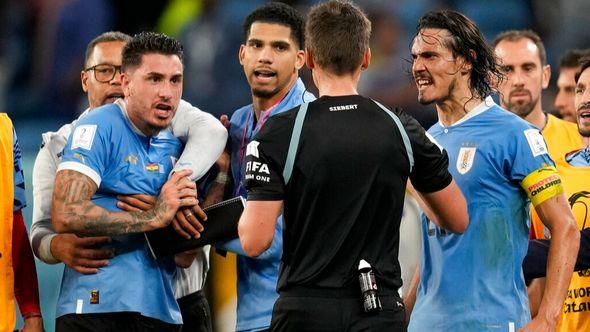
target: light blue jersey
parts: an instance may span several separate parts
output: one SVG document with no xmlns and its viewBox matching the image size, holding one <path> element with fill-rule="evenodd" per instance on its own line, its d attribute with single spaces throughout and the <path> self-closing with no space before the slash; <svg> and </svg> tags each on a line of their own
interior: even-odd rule
<svg viewBox="0 0 590 332">
<path fill-rule="evenodd" d="M 140 133 L 129 120 L 124 109 L 124 102 L 118 101 L 98 108 L 79 120 L 64 149 L 63 158 L 58 170 L 68 169 L 77 171 L 90 177 L 97 183 L 98 189 L 91 201 L 110 211 L 120 211 L 116 206 L 116 194 L 147 194 L 157 197 L 182 149 L 180 141 L 167 130 L 160 132 L 157 136 L 147 137 Z M 182 324 L 182 319 L 173 292 L 173 277 L 175 270 L 175 264 L 172 257 L 155 261 L 150 255 L 142 233 L 113 237 L 108 247 L 114 247 L 117 255 L 111 259 L 109 265 L 101 268 L 97 274 L 83 275 L 66 266 L 63 276 L 57 309 L 57 317 L 72 313 L 138 312 L 145 316 L 155 318 L 171 324 Z"/>
<path fill-rule="evenodd" d="M 422 227 L 423 239 L 423 253 L 421 263 L 421 276 L 416 303 L 411 316 L 409 331 L 516 331 L 530 321 L 529 305 L 521 265 L 527 250 L 529 234 L 528 211 L 529 201 L 520 183 L 526 176 L 545 165 L 553 165 L 544 142 L 538 130 L 513 114 L 499 107 L 489 98 L 453 125 L 445 128 L 438 122 L 428 131 L 447 152 L 449 157 L 449 169 L 467 201 L 470 223 L 463 235 L 457 235 L 440 229 L 423 217 Z"/>
<path fill-rule="evenodd" d="M 237 253 L 237 277 L 238 281 L 237 292 L 237 331 L 255 331 L 267 329 L 270 327 L 273 306 L 278 296 L 276 289 L 280 262 L 282 254 L 282 216 L 278 219 L 272 244 L 264 253 L 255 259 L 248 257 L 240 246 L 239 239 L 234 240 L 216 247 Z M 230 120 L 231 124 L 229 132 L 231 151 L 231 164 L 234 187 L 234 195 L 248 196 L 243 184 L 244 176 L 244 159 L 246 146 L 257 133 L 268 118 L 274 115 L 291 109 L 303 103 L 315 100 L 314 96 L 307 91 L 301 79 L 297 79 L 295 84 L 284 98 L 276 105 L 266 112 L 261 112 L 260 119 L 256 123 L 252 104 L 243 107 L 235 111 Z"/>
</svg>

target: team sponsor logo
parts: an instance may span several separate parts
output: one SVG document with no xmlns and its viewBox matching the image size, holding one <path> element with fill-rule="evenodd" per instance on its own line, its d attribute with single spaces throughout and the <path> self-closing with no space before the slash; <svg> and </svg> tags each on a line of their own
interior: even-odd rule
<svg viewBox="0 0 590 332">
<path fill-rule="evenodd" d="M 470 171 L 473 165 L 476 151 L 476 147 L 461 147 L 458 156 L 456 166 L 459 173 L 463 175 Z"/>
<path fill-rule="evenodd" d="M 82 164 L 86 164 L 85 157 L 82 155 L 78 153 L 74 153 L 73 156 L 73 158 L 75 158 L 79 160 Z"/>
<path fill-rule="evenodd" d="M 522 132 L 524 133 L 534 157 L 548 153 L 547 147 L 543 138 L 540 132 L 536 129 L 529 129 Z"/>
<path fill-rule="evenodd" d="M 72 136 L 72 140 L 71 149 L 73 150 L 77 148 L 82 148 L 87 150 L 91 150 L 92 144 L 96 133 L 97 125 L 82 125 L 77 127 L 76 128 Z"/>
<path fill-rule="evenodd" d="M 124 161 L 132 165 L 136 165 L 138 161 L 138 157 L 137 156 L 133 154 L 128 154 L 124 159 Z"/>
<path fill-rule="evenodd" d="M 252 155 L 253 156 L 257 158 L 259 158 L 259 156 L 258 147 L 260 143 L 258 141 L 252 140 L 247 146 L 246 152 L 246 156 Z"/>
</svg>

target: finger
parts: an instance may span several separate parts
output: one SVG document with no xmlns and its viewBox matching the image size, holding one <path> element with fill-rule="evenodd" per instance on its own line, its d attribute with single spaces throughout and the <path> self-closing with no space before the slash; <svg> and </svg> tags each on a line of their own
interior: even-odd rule
<svg viewBox="0 0 590 332">
<path fill-rule="evenodd" d="M 179 190 L 181 189 L 188 188 L 196 190 L 196 183 L 187 178 L 183 178 L 178 181 L 176 185 Z"/>
<path fill-rule="evenodd" d="M 143 211 L 150 210 L 148 209 L 152 208 L 153 204 L 149 204 L 133 196 L 119 195 L 118 198 L 120 201 L 134 208 L 139 209 Z"/>
<path fill-rule="evenodd" d="M 91 248 L 99 245 L 106 244 L 111 242 L 111 238 L 106 236 L 99 236 L 95 237 L 87 237 L 79 238 L 76 244 L 79 247 L 87 248 Z"/>
<path fill-rule="evenodd" d="M 180 226 L 178 220 L 179 215 L 182 215 L 182 217 L 185 217 L 181 214 L 183 213 L 178 212 L 176 216 L 172 221 L 171 223 L 174 230 L 181 236 L 187 239 L 189 239 L 191 238 L 190 234 L 186 233 Z"/>
<path fill-rule="evenodd" d="M 136 194 L 131 196 L 145 203 L 150 205 L 150 207 L 154 205 L 157 200 L 157 197 L 149 195 L 143 194 Z"/>
<path fill-rule="evenodd" d="M 124 211 L 129 212 L 137 212 L 142 211 L 142 210 L 136 207 L 135 207 L 123 202 L 117 202 L 117 207 Z"/>
<path fill-rule="evenodd" d="M 84 259 L 80 259 L 79 261 L 78 259 L 79 265 L 80 265 L 87 268 L 98 268 L 106 266 L 110 263 L 109 262 L 108 260 L 100 260 Z"/>
<path fill-rule="evenodd" d="M 201 232 L 204 230 L 204 227 L 193 213 L 189 214 L 191 215 L 186 216 L 187 221 L 200 233 Z"/>
<path fill-rule="evenodd" d="M 169 180 L 170 181 L 173 183 L 177 183 L 180 181 L 179 180 L 188 178 L 188 176 L 192 174 L 192 170 L 188 169 L 183 169 L 173 173 Z"/>
<path fill-rule="evenodd" d="M 115 255 L 112 249 L 83 249 L 85 250 L 80 250 L 77 252 L 77 256 L 81 259 L 102 260 L 106 259 L 111 258 Z"/>
<path fill-rule="evenodd" d="M 222 124 L 226 129 L 229 129 L 230 125 L 229 117 L 226 115 L 224 114 L 220 116 L 220 121 Z"/>
<path fill-rule="evenodd" d="M 179 226 L 186 232 L 190 234 L 196 238 L 200 237 L 200 233 L 197 230 L 187 219 L 185 215 L 181 212 L 179 213 L 181 214 L 177 214 L 177 219 L 179 223 Z"/>
<path fill-rule="evenodd" d="M 194 189 L 188 188 L 184 188 L 179 191 L 179 197 L 182 198 L 187 198 L 192 197 L 197 198 L 197 191 Z"/>
<path fill-rule="evenodd" d="M 196 205 L 191 208 L 192 213 L 199 219 L 205 221 L 207 220 L 207 216 L 205 212 L 203 211 L 199 205 Z"/>
<path fill-rule="evenodd" d="M 73 269 L 78 272 L 85 275 L 94 274 L 98 273 L 98 268 L 89 268 L 82 266 L 74 266 Z"/>
<path fill-rule="evenodd" d="M 190 207 L 194 206 L 198 204 L 198 200 L 195 198 L 187 197 L 189 198 L 185 198 L 179 199 L 179 207 Z"/>
</svg>

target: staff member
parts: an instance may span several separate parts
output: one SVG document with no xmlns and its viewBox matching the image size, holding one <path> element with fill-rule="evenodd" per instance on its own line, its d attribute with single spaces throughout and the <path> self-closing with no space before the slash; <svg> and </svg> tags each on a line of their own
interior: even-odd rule
<svg viewBox="0 0 590 332">
<path fill-rule="evenodd" d="M 350 2 L 331 1 L 315 7 L 310 11 L 306 27 L 307 52 L 306 61 L 321 96 L 318 100 L 270 118 L 246 150 L 245 184 L 248 191 L 248 202 L 238 228 L 243 249 L 251 256 L 257 256 L 271 244 L 277 218 L 284 206 L 283 256 L 278 285 L 279 297 L 274 307 L 271 330 L 278 331 L 405 330 L 404 309 L 397 293 L 401 280 L 398 259 L 399 228 L 406 185 L 408 178 L 432 208 L 442 226 L 453 232 L 463 232 L 468 222 L 465 200 L 449 174 L 446 154 L 427 138 L 423 129 L 416 121 L 401 111 L 391 111 L 375 101 L 358 95 L 357 86 L 361 71 L 370 64 L 369 43 L 371 24 L 363 12 Z M 360 299 L 361 295 L 357 269 L 360 259 L 369 262 L 374 271 L 383 310 L 373 315 L 365 314 Z"/>
</svg>

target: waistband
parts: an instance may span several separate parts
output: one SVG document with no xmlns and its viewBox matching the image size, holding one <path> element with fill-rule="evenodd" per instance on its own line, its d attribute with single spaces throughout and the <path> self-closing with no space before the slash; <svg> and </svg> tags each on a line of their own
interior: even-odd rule
<svg viewBox="0 0 590 332">
<path fill-rule="evenodd" d="M 360 298 L 361 294 L 360 285 L 353 284 L 349 286 L 338 288 L 323 288 L 300 286 L 298 285 L 294 286 L 290 286 L 286 289 L 278 291 L 281 297 L 312 297 L 335 298 Z M 399 298 L 399 295 L 397 291 L 378 289 L 377 293 L 379 297 L 391 297 L 391 296 Z"/>
</svg>

